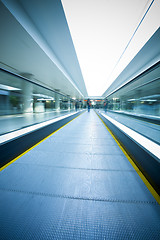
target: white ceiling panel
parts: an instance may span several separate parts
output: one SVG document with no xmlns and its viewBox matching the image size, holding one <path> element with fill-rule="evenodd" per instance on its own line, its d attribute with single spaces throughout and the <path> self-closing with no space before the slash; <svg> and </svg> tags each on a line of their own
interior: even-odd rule
<svg viewBox="0 0 160 240">
<path fill-rule="evenodd" d="M 0 57 L 1 65 L 6 68 L 8 66 L 17 73 L 28 73 L 34 75 L 33 79 L 37 82 L 47 86 L 53 89 L 60 89 L 61 92 L 71 96 L 80 98 L 87 95 L 86 89 L 79 65 L 74 48 L 60 1 L 16 1 L 12 1 L 3 1 L 7 7 L 7 8 L 0 2 L 0 16 L 1 20 L 0 27 L 2 35 L 0 42 L 1 53 Z"/>
</svg>

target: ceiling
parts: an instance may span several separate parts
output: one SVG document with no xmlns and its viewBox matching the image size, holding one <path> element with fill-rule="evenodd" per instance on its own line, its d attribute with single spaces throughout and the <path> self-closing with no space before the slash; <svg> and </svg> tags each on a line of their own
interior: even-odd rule
<svg viewBox="0 0 160 240">
<path fill-rule="evenodd" d="M 69 27 L 77 55 L 88 92 L 89 96 L 101 96 L 113 82 L 128 64 L 136 55 L 159 27 L 160 25 L 160 0 L 150 0 L 78 0 L 61 0 L 63 5 Z"/>
<path fill-rule="evenodd" d="M 141 49 L 159 27 L 160 20 L 159 16 L 160 10 L 160 1 L 144 0 L 121 0 L 82 0 L 80 1 L 70 0 L 0 0 L 0 28 L 1 32 L 0 43 L 0 67 L 21 75 L 28 75 L 32 76 L 32 81 L 54 90 L 55 89 L 73 98 L 85 98 L 89 96 L 106 96 L 109 88 L 116 87 L 111 83 L 120 81 L 123 85 L 123 78 L 119 77 L 121 73 Z M 136 29 L 136 34 L 134 35 Z"/>
<path fill-rule="evenodd" d="M 28 1 L 22 0 L 14 0 L 10 1 L 9 0 L 0 2 L 0 29 L 1 33 L 0 44 L 0 67 L 4 68 L 17 74 L 24 75 L 24 74 L 32 76 L 31 80 L 43 86 L 49 87 L 51 89 L 55 89 L 71 97 L 82 98 L 87 96 L 87 92 L 83 78 L 72 41 L 61 3 L 60 1 L 56 0 L 39 1 L 37 0 Z"/>
<path fill-rule="evenodd" d="M 115 92 L 123 86 L 130 82 L 138 76 L 159 62 L 160 62 L 160 26 L 158 29 L 149 40 L 143 47 L 135 57 L 120 74 L 116 79 L 104 93 L 102 97 L 106 97 L 114 92 Z M 155 77 L 154 74 L 151 78 L 152 80 L 156 78 L 159 76 L 159 72 Z M 147 75 L 145 82 L 147 82 L 147 77 L 149 81 L 150 77 Z M 136 82 L 137 85 L 138 87 L 138 83 Z"/>
</svg>

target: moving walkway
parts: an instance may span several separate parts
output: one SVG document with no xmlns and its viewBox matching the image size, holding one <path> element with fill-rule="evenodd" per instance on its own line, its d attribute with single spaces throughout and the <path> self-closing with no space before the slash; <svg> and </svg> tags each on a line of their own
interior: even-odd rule
<svg viewBox="0 0 160 240">
<path fill-rule="evenodd" d="M 11 162 L 4 166 L 0 174 L 0 233 L 1 239 L 160 239 L 160 214 L 159 195 L 150 188 L 145 177 L 141 180 L 142 174 L 126 151 L 106 126 L 104 116 L 102 121 L 92 109 L 89 113 L 86 111 L 73 119 L 68 119 L 64 126 L 57 129 L 44 139 L 37 143 Z M 32 140 L 27 136 L 26 141 Z"/>
</svg>

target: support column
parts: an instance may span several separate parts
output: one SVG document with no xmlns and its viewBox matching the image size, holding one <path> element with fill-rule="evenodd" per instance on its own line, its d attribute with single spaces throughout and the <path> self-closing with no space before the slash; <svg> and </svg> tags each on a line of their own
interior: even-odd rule
<svg viewBox="0 0 160 240">
<path fill-rule="evenodd" d="M 55 95 L 55 107 L 56 111 L 60 111 L 60 95 L 56 92 L 60 92 L 59 91 L 57 88 Z"/>
<path fill-rule="evenodd" d="M 70 95 L 67 95 L 68 99 L 68 110 L 69 112 L 71 108 L 70 103 L 71 105 L 70 96 Z"/>
<path fill-rule="evenodd" d="M 141 96 L 141 90 L 138 90 L 135 92 L 136 100 L 134 108 L 134 112 L 137 113 L 141 113 L 142 111 L 142 105 L 139 99 Z"/>
<path fill-rule="evenodd" d="M 22 91 L 23 97 L 22 95 L 23 103 L 23 112 L 26 113 L 32 113 L 33 111 L 33 95 L 32 97 L 33 88 L 32 83 L 29 82 L 25 80 L 23 80 L 22 87 Z M 33 75 L 31 74 L 26 73 L 22 73 L 21 75 L 28 79 L 32 79 L 33 77 Z"/>
</svg>

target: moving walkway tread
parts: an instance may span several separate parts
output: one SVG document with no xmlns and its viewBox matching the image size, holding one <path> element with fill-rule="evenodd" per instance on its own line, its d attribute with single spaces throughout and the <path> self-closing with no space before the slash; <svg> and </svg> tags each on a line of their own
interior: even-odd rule
<svg viewBox="0 0 160 240">
<path fill-rule="evenodd" d="M 0 234 L 3 239 L 160 239 L 160 207 L 156 201 L 131 165 L 126 157 L 94 111 L 84 113 L 65 126 L 6 168 L 0 174 Z"/>
</svg>

